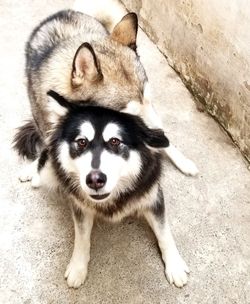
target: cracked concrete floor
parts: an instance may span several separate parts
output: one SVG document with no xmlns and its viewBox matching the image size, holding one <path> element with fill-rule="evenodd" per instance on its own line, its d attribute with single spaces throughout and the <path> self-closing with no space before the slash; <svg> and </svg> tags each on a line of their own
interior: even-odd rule
<svg viewBox="0 0 250 304">
<path fill-rule="evenodd" d="M 73 226 L 67 204 L 52 196 L 48 196 L 44 189 L 33 191 L 28 184 L 22 184 L 17 180 L 18 173 L 23 164 L 11 149 L 11 142 L 15 127 L 19 126 L 25 118 L 29 117 L 29 109 L 24 78 L 24 44 L 31 30 L 42 18 L 56 11 L 70 6 L 72 1 L 32 1 L 2 0 L 0 4 L 0 74 L 0 98 L 1 102 L 0 121 L 1 147 L 0 167 L 1 195 L 0 208 L 1 213 L 0 230 L 0 303 L 7 303 L 163 303 L 237 303 L 242 304 L 250 302 L 250 175 L 245 162 L 239 152 L 211 117 L 197 111 L 193 99 L 176 74 L 168 65 L 166 60 L 142 32 L 139 36 L 139 51 L 153 87 L 156 108 L 163 118 L 166 131 L 173 143 L 198 164 L 201 174 L 196 178 L 188 178 L 179 173 L 169 162 L 166 167 L 165 195 L 171 224 L 179 249 L 190 267 L 191 271 L 188 285 L 182 289 L 178 289 L 168 284 L 164 276 L 163 267 L 154 236 L 144 221 L 131 218 L 122 223 L 114 225 L 100 222 L 96 223 L 92 236 L 91 259 L 87 281 L 79 290 L 68 289 L 63 276 L 73 245 Z"/>
</svg>

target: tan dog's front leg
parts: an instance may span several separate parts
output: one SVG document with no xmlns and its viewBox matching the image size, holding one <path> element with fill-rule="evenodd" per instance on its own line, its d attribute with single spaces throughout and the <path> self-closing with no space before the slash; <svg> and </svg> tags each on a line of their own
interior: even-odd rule
<svg viewBox="0 0 250 304">
<path fill-rule="evenodd" d="M 194 176 L 198 174 L 198 169 L 194 162 L 187 158 L 175 147 L 171 144 L 169 144 L 169 147 L 165 148 L 165 151 L 167 155 L 177 168 L 184 174 Z M 144 100 L 142 109 L 143 111 L 142 115 L 146 122 L 150 127 L 159 128 L 163 129 L 163 125 L 161 119 L 158 115 L 153 107 L 151 100 L 152 100 L 151 91 L 148 82 L 145 86 L 144 91 Z"/>
<path fill-rule="evenodd" d="M 154 109 L 152 104 L 149 98 L 149 87 L 145 91 L 144 101 L 142 105 L 141 103 L 135 101 L 131 101 L 123 111 L 124 112 L 140 116 L 144 119 L 147 125 L 152 128 L 159 128 L 163 129 L 163 125 L 161 119 L 158 115 Z M 170 143 L 169 146 L 164 149 L 166 154 L 173 163 L 180 171 L 186 175 L 195 176 L 200 172 L 194 162 L 183 155 L 175 146 Z"/>
</svg>

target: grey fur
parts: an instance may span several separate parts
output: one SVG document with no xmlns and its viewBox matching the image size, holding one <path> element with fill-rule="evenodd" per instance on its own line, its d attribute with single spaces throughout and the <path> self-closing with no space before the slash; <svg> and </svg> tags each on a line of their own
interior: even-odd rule
<svg viewBox="0 0 250 304">
<path fill-rule="evenodd" d="M 42 146 L 43 146 L 43 143 L 35 124 L 33 120 L 29 120 L 25 124 L 18 128 L 18 130 L 13 140 L 13 148 L 17 151 L 19 155 L 25 158 L 32 160 L 36 159 L 38 156 Z"/>
<path fill-rule="evenodd" d="M 47 99 L 46 93 L 50 90 L 54 90 L 73 101 L 82 100 L 93 100 L 99 105 L 113 108 L 119 110 L 124 109 L 130 100 L 141 100 L 144 82 L 146 78 L 145 72 L 136 53 L 127 46 L 123 45 L 115 40 L 107 32 L 100 22 L 93 18 L 81 13 L 68 10 L 60 12 L 48 18 L 39 25 L 32 33 L 26 47 L 26 73 L 28 80 L 28 93 L 31 105 L 32 113 L 36 123 L 44 138 L 50 130 L 51 126 L 48 120 Z M 91 45 L 96 56 L 96 60 L 100 68 L 97 72 L 102 74 L 102 77 L 88 81 L 84 77 L 78 81 L 74 82 L 74 70 L 73 63 L 77 50 L 85 41 Z"/>
</svg>

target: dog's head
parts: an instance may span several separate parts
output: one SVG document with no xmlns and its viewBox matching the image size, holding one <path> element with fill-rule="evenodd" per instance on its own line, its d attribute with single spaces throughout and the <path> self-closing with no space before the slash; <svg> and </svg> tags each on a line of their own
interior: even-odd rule
<svg viewBox="0 0 250 304">
<path fill-rule="evenodd" d="M 87 42 L 82 43 L 75 52 L 72 64 L 71 79 L 71 93 L 74 100 L 81 99 L 88 100 L 93 98 L 98 105 L 113 108 L 117 110 L 121 110 L 127 106 L 128 102 L 134 100 L 141 103 L 145 83 L 148 78 L 136 52 L 136 41 L 138 26 L 138 21 L 135 13 L 127 13 L 122 19 L 114 28 L 110 34 L 103 39 L 95 41 Z"/>
<path fill-rule="evenodd" d="M 61 96 L 50 90 L 48 103 L 52 114 L 50 118 L 55 126 L 50 138 L 50 147 L 52 159 L 59 177 L 68 189 L 84 193 L 90 201 L 95 202 L 106 200 L 110 198 L 114 199 L 121 193 L 130 189 L 134 189 L 139 179 L 144 180 L 146 175 L 149 180 L 154 160 L 160 156 L 154 157 L 158 153 L 158 149 L 168 146 L 168 140 L 161 129 L 149 129 L 139 117 L 130 114 L 122 113 L 109 109 L 91 106 L 77 106 L 66 100 Z"/>
</svg>

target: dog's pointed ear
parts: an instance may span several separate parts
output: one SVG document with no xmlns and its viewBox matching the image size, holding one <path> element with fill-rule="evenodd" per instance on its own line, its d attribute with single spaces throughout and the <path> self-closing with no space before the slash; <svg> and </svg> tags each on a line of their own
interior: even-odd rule
<svg viewBox="0 0 250 304">
<path fill-rule="evenodd" d="M 161 129 L 152 129 L 147 127 L 143 121 L 141 121 L 140 125 L 141 135 L 143 142 L 150 147 L 155 148 L 165 148 L 169 146 L 169 141 L 167 137 L 165 135 L 163 130 Z"/>
<path fill-rule="evenodd" d="M 145 135 L 144 142 L 149 146 L 155 148 L 165 148 L 169 146 L 169 142 L 168 138 L 165 135 L 162 129 L 150 129 L 148 128 L 145 133 Z"/>
<path fill-rule="evenodd" d="M 115 26 L 111 34 L 111 39 L 117 41 L 117 42 L 123 44 L 121 45 L 127 46 L 136 51 L 136 42 L 138 27 L 138 19 L 136 14 L 132 12 L 133 13 L 129 13 L 123 17 L 119 23 Z"/>
<path fill-rule="evenodd" d="M 73 60 L 72 73 L 72 84 L 77 86 L 81 84 L 85 80 L 92 82 L 93 82 L 101 78 L 102 73 L 101 75 L 100 65 L 93 48 L 89 43 L 85 42 L 77 49 Z"/>
<path fill-rule="evenodd" d="M 65 116 L 72 107 L 73 105 L 58 93 L 52 90 L 51 90 L 47 92 L 48 100 L 47 108 L 49 113 L 49 121 L 52 123 L 57 123 L 61 117 Z"/>
</svg>

